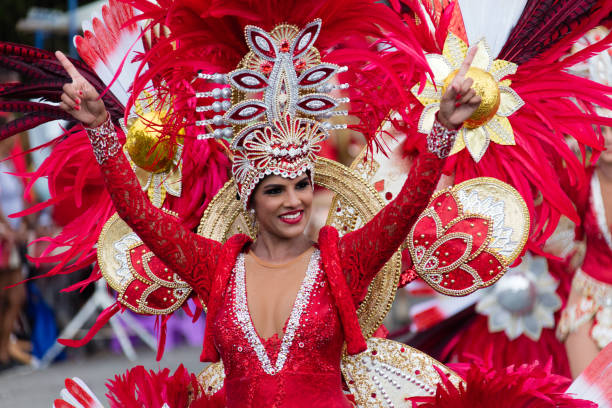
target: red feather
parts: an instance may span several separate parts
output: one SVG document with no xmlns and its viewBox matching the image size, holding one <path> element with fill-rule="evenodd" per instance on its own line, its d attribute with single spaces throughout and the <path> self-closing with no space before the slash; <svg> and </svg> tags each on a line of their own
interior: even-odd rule
<svg viewBox="0 0 612 408">
<path fill-rule="evenodd" d="M 141 365 L 128 370 L 125 374 L 115 376 L 114 380 L 109 380 L 107 384 L 108 390 L 107 396 L 109 400 L 111 408 L 161 408 L 166 404 L 170 407 L 215 408 L 224 407 L 217 402 L 209 400 L 204 393 L 195 375 L 188 372 L 181 364 L 174 373 L 170 375 L 170 370 L 166 368 L 159 371 L 148 371 Z"/>
<path fill-rule="evenodd" d="M 450 382 L 442 372 L 438 370 L 443 382 L 438 385 L 436 395 L 431 397 L 412 397 L 413 407 L 426 408 L 549 408 L 555 407 L 594 408 L 598 406 L 590 401 L 575 399 L 564 393 L 570 382 L 568 378 L 552 374 L 550 364 L 542 366 L 537 362 L 531 365 L 511 366 L 503 370 L 497 371 L 482 364 L 475 363 L 451 366 L 457 371 L 463 371 L 464 382 L 456 386 Z"/>
<path fill-rule="evenodd" d="M 193 112 L 193 90 L 186 86 L 196 77 L 198 71 L 226 73 L 234 69 L 248 50 L 244 39 L 243 28 L 250 23 L 269 30 L 281 22 L 302 26 L 318 17 L 322 18 L 323 26 L 315 47 L 321 51 L 323 60 L 349 66 L 349 79 L 359 82 L 350 84 L 362 94 L 370 96 L 369 103 L 356 104 L 350 112 L 360 120 L 358 127 L 372 143 L 381 118 L 386 117 L 390 108 L 402 112 L 408 103 L 407 86 L 423 78 L 428 70 L 420 47 L 411 31 L 392 10 L 381 4 L 366 0 L 353 1 L 321 0 L 311 2 L 279 0 L 260 2 L 243 0 L 200 2 L 162 0 L 157 4 L 144 0 L 123 0 L 142 12 L 137 18 L 165 25 L 171 30 L 169 37 L 159 39 L 143 57 L 142 63 L 150 66 L 147 71 L 142 70 L 136 80 L 130 105 L 134 103 L 134 96 L 140 93 L 150 81 L 163 81 L 161 101 L 170 101 L 168 95 L 174 96 L 172 116 L 163 133 L 175 136 L 185 122 L 192 123 L 199 119 Z M 400 46 L 394 55 L 381 56 L 373 51 L 377 40 L 384 40 Z M 401 64 L 387 64 L 392 58 L 398 60 L 404 57 L 403 71 L 397 72 L 393 69 Z M 358 76 L 359 71 L 369 71 L 367 75 Z M 390 89 L 396 92 L 380 92 Z"/>
<path fill-rule="evenodd" d="M 481 161 L 475 164 L 466 150 L 448 158 L 444 170 L 446 174 L 455 173 L 455 183 L 481 176 L 495 177 L 515 187 L 526 201 L 532 220 L 529 247 L 535 252 L 552 233 L 560 216 L 564 215 L 578 223 L 579 218 L 569 191 L 582 189 L 587 182 L 584 164 L 571 152 L 565 141 L 566 136 L 575 138 L 584 152 L 587 145 L 596 151 L 603 149 L 602 134 L 593 125 L 612 124 L 611 120 L 595 114 L 595 105 L 612 109 L 611 88 L 568 74 L 567 69 L 607 46 L 608 38 L 571 57 L 563 59 L 574 41 L 609 15 L 612 10 L 612 3 L 592 0 L 586 1 L 530 0 L 500 55 L 500 59 L 514 59 L 520 62 L 517 73 L 506 78 L 512 81 L 511 86 L 526 104 L 509 117 L 516 142 L 516 146 L 504 146 L 492 143 Z M 408 136 L 404 147 L 410 153 L 424 136 L 414 128 L 422 111 L 420 107 L 411 112 L 405 130 Z M 572 33 L 562 33 L 561 27 L 567 25 L 573 28 Z M 544 13 L 545 5 L 553 7 L 549 13 Z M 559 173 L 566 181 L 561 185 Z M 534 38 L 535 31 L 541 34 Z"/>
<path fill-rule="evenodd" d="M 604 0 L 529 0 L 520 18 L 499 55 L 498 58 L 521 64 L 539 55 L 553 46 L 560 44 L 570 44 L 589 30 L 584 28 L 585 24 L 593 27 L 610 13 L 611 5 Z"/>
</svg>

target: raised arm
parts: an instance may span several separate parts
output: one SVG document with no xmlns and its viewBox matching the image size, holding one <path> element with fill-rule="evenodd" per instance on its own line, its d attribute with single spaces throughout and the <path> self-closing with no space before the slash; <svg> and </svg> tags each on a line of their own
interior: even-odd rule
<svg viewBox="0 0 612 408">
<path fill-rule="evenodd" d="M 154 207 L 145 195 L 132 169 L 121 151 L 121 147 L 117 133 L 95 89 L 79 73 L 65 56 L 60 52 L 56 52 L 58 59 L 72 78 L 73 82 L 65 85 L 60 106 L 85 125 L 96 159 L 101 166 L 102 174 L 114 205 L 119 215 L 153 252 L 163 262 L 194 288 L 198 294 L 206 300 L 211 286 L 213 272 L 220 252 L 221 244 L 197 235 L 186 228 L 175 218 Z"/>
<path fill-rule="evenodd" d="M 343 266 L 355 303 L 362 301 L 370 282 L 405 240 L 413 224 L 427 205 L 439 180 L 444 162 L 453 145 L 458 130 L 479 106 L 481 99 L 471 87 L 473 80 L 465 76 L 477 50 L 475 46 L 470 51 L 455 78 L 443 96 L 437 117 L 431 132 L 427 138 L 427 148 L 418 155 L 398 196 L 384 208 L 371 220 L 361 228 L 342 237 L 339 244 L 340 257 L 343 261 Z"/>
</svg>

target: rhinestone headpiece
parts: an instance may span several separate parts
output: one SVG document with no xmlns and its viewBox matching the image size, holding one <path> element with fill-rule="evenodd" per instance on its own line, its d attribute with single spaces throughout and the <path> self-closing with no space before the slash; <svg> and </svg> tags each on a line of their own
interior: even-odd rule
<svg viewBox="0 0 612 408">
<path fill-rule="evenodd" d="M 312 179 L 320 141 L 327 139 L 329 129 L 346 128 L 346 125 L 333 125 L 327 121 L 331 116 L 346 115 L 347 111 L 337 111 L 338 105 L 348 102 L 348 98 L 335 98 L 327 94 L 335 89 L 345 89 L 348 85 L 333 85 L 328 82 L 335 74 L 345 71 L 346 67 L 321 62 L 320 54 L 313 45 L 321 30 L 321 20 L 317 19 L 307 25 L 301 30 L 296 26 L 285 24 L 278 25 L 269 33 L 255 26 L 246 26 L 245 31 L 246 42 L 250 50 L 238 65 L 237 69 L 225 75 L 201 73 L 199 77 L 230 85 L 231 95 L 227 88 L 218 88 L 209 93 L 211 97 L 231 99 L 198 109 L 203 110 L 226 111 L 223 115 L 219 114 L 208 120 L 201 121 L 198 125 L 218 127 L 200 138 L 235 136 L 231 143 L 234 159 L 232 171 L 245 210 L 251 194 L 258 182 L 266 176 L 273 174 L 288 178 L 295 178 L 309 171 Z"/>
</svg>

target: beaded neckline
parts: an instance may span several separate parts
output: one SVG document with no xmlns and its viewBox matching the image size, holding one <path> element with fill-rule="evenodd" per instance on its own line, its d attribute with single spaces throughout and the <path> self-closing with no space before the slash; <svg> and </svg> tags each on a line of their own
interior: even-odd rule
<svg viewBox="0 0 612 408">
<path fill-rule="evenodd" d="M 235 283 L 234 310 L 239 324 L 247 341 L 256 354 L 264 372 L 270 375 L 274 375 L 281 371 L 286 361 L 296 333 L 299 327 L 301 318 L 309 303 L 311 293 L 320 271 L 320 251 L 316 248 L 310 259 L 305 276 L 297 295 L 282 339 L 279 354 L 273 366 L 265 348 L 253 325 L 247 303 L 245 270 L 243 252 L 238 256 L 234 270 L 235 276 Z"/>
</svg>

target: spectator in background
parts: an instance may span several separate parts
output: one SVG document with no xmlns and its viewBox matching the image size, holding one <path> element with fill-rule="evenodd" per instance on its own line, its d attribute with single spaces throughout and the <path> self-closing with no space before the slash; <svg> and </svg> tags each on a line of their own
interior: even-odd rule
<svg viewBox="0 0 612 408">
<path fill-rule="evenodd" d="M 18 346 L 13 333 L 25 300 L 25 288 L 22 284 L 11 288 L 6 288 L 23 280 L 21 257 L 19 253 L 21 245 L 25 244 L 27 237 L 25 224 L 19 219 L 8 218 L 9 214 L 20 211 L 24 208 L 23 193 L 23 187 L 19 179 L 6 173 L 14 171 L 11 160 L 0 161 L 0 287 L 4 289 L 0 291 L 0 369 L 9 368 L 19 363 L 28 363 L 28 356 Z M 16 139 L 0 141 L 0 160 L 4 160 L 9 157 L 16 141 Z"/>
<path fill-rule="evenodd" d="M 605 125 L 602 129 L 604 136 L 606 150 L 601 154 L 593 171 L 588 199 L 582 211 L 582 226 L 586 240 L 586 252 L 581 266 L 575 274 L 567 307 L 563 312 L 560 324 L 557 330 L 558 337 L 565 342 L 573 377 L 581 373 L 605 346 L 612 342 L 612 174 L 612 128 Z M 612 118 L 612 112 L 606 112 L 602 113 Z"/>
</svg>

